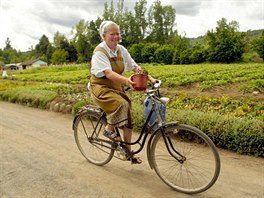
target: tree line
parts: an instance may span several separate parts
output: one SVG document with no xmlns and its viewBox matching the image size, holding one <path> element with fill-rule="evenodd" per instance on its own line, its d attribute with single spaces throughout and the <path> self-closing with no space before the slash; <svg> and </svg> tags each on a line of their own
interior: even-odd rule
<svg viewBox="0 0 264 198">
<path fill-rule="evenodd" d="M 264 30 L 260 33 L 258 37 L 251 37 L 245 32 L 239 32 L 239 24 L 235 21 L 228 22 L 224 17 L 217 22 L 217 29 L 208 31 L 204 36 L 194 42 L 193 40 L 180 35 L 174 28 L 176 19 L 176 11 L 171 5 L 162 5 L 160 0 L 156 0 L 148 9 L 146 0 L 139 0 L 135 3 L 133 12 L 124 7 L 124 0 L 119 0 L 115 6 L 113 0 L 109 3 L 104 3 L 104 11 L 102 16 L 98 16 L 95 21 L 86 21 L 82 19 L 76 24 L 72 31 L 72 39 L 67 38 L 63 33 L 56 32 L 51 42 L 46 35 L 42 35 L 37 45 L 25 52 L 18 51 L 11 46 L 11 41 L 7 38 L 5 47 L 0 50 L 0 65 L 11 63 L 22 62 L 26 60 L 39 59 L 46 61 L 50 64 L 75 63 L 81 63 L 90 61 L 94 47 L 101 41 L 98 31 L 100 25 L 103 20 L 111 20 L 116 22 L 120 26 L 122 38 L 122 43 L 129 51 L 136 62 L 143 63 L 182 64 L 190 64 L 206 62 L 231 63 L 243 60 L 246 61 L 263 61 L 264 57 Z"/>
</svg>

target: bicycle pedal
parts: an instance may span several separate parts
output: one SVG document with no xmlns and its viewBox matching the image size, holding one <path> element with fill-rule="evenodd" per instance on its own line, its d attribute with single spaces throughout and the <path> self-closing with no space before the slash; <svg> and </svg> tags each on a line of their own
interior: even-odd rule
<svg viewBox="0 0 264 198">
<path fill-rule="evenodd" d="M 114 142 L 111 144 L 112 149 L 116 149 L 118 146 L 118 144 Z"/>
</svg>

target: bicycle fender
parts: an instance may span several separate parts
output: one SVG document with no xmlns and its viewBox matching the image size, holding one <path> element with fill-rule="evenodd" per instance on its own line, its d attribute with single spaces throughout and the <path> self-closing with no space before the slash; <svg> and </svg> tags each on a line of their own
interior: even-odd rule
<svg viewBox="0 0 264 198">
<path fill-rule="evenodd" d="M 76 120 L 79 116 L 88 112 L 91 112 L 91 108 L 90 110 L 89 107 L 91 105 L 87 105 L 87 106 L 81 108 L 75 116 L 73 120 L 72 127 L 73 131 L 74 129 L 74 125 Z M 101 116 L 103 112 L 95 110 L 93 111 L 92 109 L 92 113 L 97 114 L 99 116 Z"/>
<path fill-rule="evenodd" d="M 164 127 L 166 130 L 166 128 L 174 125 L 178 125 L 180 123 L 176 122 L 172 122 L 168 123 L 164 124 L 166 125 L 161 126 L 157 129 L 154 132 L 149 139 L 147 147 L 147 155 L 150 168 L 153 169 L 153 161 L 150 154 L 151 153 L 152 145 L 153 140 L 155 136 L 159 133 L 161 133 L 161 129 L 159 128 Z"/>
</svg>

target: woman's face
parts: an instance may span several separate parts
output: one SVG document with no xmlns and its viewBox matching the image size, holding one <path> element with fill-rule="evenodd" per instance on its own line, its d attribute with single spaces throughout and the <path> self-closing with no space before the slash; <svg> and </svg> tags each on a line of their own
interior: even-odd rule
<svg viewBox="0 0 264 198">
<path fill-rule="evenodd" d="M 106 43 L 110 49 L 115 50 L 116 47 L 120 40 L 121 36 L 120 37 L 120 32 L 119 28 L 114 25 L 110 25 L 112 26 L 109 26 L 107 31 L 104 35 L 104 39 Z"/>
</svg>

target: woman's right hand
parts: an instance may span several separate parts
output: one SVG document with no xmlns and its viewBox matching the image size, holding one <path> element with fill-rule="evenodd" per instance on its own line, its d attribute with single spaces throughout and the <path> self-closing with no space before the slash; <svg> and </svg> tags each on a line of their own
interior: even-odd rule
<svg viewBox="0 0 264 198">
<path fill-rule="evenodd" d="M 134 90 L 133 84 L 134 86 L 136 83 L 132 81 L 131 77 L 132 79 L 132 75 L 128 78 L 127 85 L 128 87 L 129 85 L 130 89 Z"/>
</svg>

